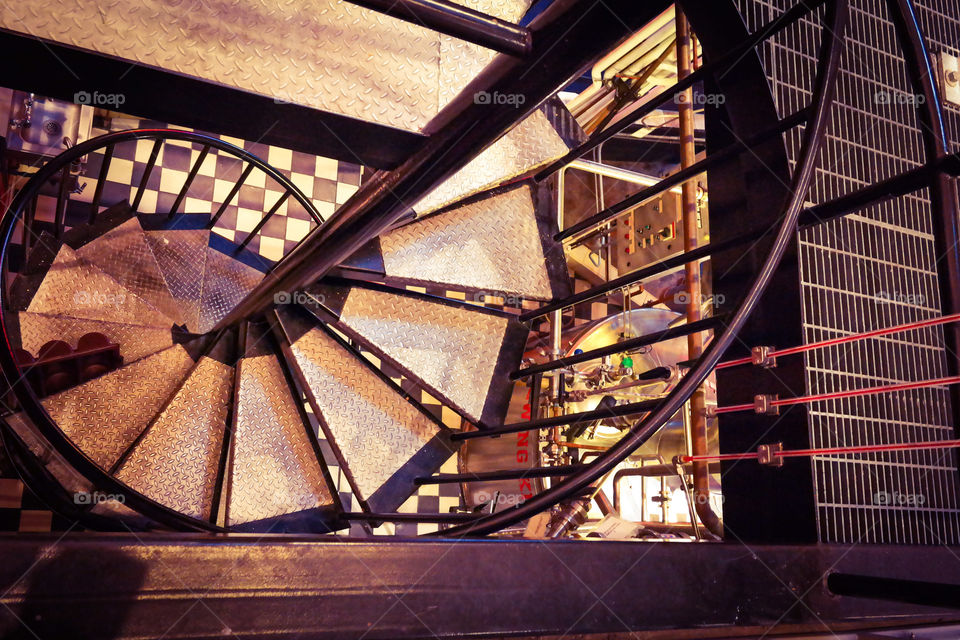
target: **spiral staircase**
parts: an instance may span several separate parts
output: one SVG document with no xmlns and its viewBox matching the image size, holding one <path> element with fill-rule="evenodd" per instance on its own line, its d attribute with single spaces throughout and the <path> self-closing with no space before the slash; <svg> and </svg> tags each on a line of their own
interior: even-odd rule
<svg viewBox="0 0 960 640">
<path fill-rule="evenodd" d="M 558 1 L 526 30 L 510 31 L 512 44 L 468 85 L 489 95 L 523 95 L 522 108 L 463 93 L 440 111 L 422 145 L 392 170 L 373 174 L 350 200 L 326 220 L 293 182 L 249 152 L 198 133 L 150 129 L 117 132 L 81 143 L 51 160 L 20 191 L 0 224 L 4 337 L 0 365 L 10 387 L 3 439 L 27 479 L 53 504 L 92 529 L 233 534 L 325 534 L 343 531 L 355 522 L 423 521 L 451 525 L 437 535 L 462 538 L 496 534 L 535 515 L 585 500 L 597 484 L 692 400 L 727 351 L 744 351 L 736 341 L 753 318 L 799 228 L 841 218 L 872 204 L 925 188 L 946 200 L 960 165 L 938 133 L 939 104 L 910 0 L 889 2 L 916 92 L 928 97 L 918 108 L 928 155 L 916 169 L 811 206 L 808 201 L 831 118 L 850 15 L 848 0 L 796 3 L 753 33 L 708 35 L 709 0 L 689 0 L 684 7 L 702 41 L 706 64 L 588 138 L 543 104 L 588 64 L 645 23 L 658 7 L 615 1 L 616 26 L 603 6 Z M 562 243 L 706 172 L 725 167 L 768 187 L 772 176 L 749 172 L 775 147 L 782 159 L 785 134 L 797 151 L 774 198 L 762 202 L 773 225 L 745 221 L 706 244 L 573 294 Z M 726 93 L 727 143 L 679 170 L 570 228 L 558 229 L 553 176 L 661 106 L 703 81 Z M 732 309 L 584 353 L 554 353 L 546 363 L 521 363 L 533 323 L 550 315 L 556 332 L 562 310 L 712 256 L 733 252 L 751 255 L 737 283 L 740 298 Z M 424 483 L 475 481 L 477 473 L 435 475 L 465 441 L 576 424 L 614 416 L 632 419 L 619 440 L 586 464 L 488 471 L 497 478 L 552 477 L 550 487 L 518 505 L 493 512 L 410 514 L 396 511 Z M 680 337 L 712 335 L 700 356 L 680 364 L 683 374 L 663 397 L 589 412 L 505 420 L 514 382 L 526 378 L 538 394 L 541 380 L 575 365 Z M 390 584 L 415 585 L 449 554 L 465 567 L 473 551 L 517 560 L 502 576 L 524 574 L 546 591 L 551 575 L 509 540 L 400 543 L 388 552 L 355 540 L 319 547 L 315 536 L 180 535 L 167 540 L 220 542 L 214 562 L 237 563 L 240 552 L 262 553 L 274 584 L 301 544 L 311 568 L 330 562 L 344 591 L 357 590 L 347 559 L 398 563 Z M 101 182 L 117 145 L 145 142 L 151 153 L 130 201 L 101 202 L 98 190 L 87 222 L 67 226 L 60 207 L 53 225 L 33 220 L 32 204 L 43 186 L 88 153 L 104 153 Z M 810 66 L 809 101 L 792 113 L 763 112 L 747 74 L 767 88 L 754 48 L 805 19 L 821 25 L 818 58 Z M 764 558 L 783 571 L 802 552 L 825 574 L 860 557 L 876 564 L 875 551 L 766 548 L 750 556 L 745 579 L 729 568 L 739 562 L 728 545 L 688 545 L 671 545 L 656 565 L 675 587 L 674 567 L 685 561 L 697 580 L 712 561 L 741 594 L 784 586 L 771 583 Z M 214 232 L 218 219 L 255 168 L 280 187 L 281 195 L 244 238 L 229 241 Z M 141 211 L 141 194 L 165 144 L 190 144 L 199 154 L 171 211 Z M 238 158 L 246 167 L 214 214 L 191 214 L 179 210 L 204 159 L 210 152 Z M 309 234 L 276 264 L 251 253 L 249 244 L 286 202 L 297 202 L 314 220 Z M 452 429 L 378 368 L 378 361 L 401 373 L 475 429 Z M 427 287 L 516 297 L 532 304 L 519 315 L 422 292 Z M 119 346 L 120 363 L 72 370 L 63 355 L 93 334 L 96 354 Z M 479 631 L 492 612 L 479 604 L 465 610 L 463 626 L 440 614 L 441 634 Z M 559 604 L 558 620 L 538 629 L 609 630 L 609 617 L 569 620 Z M 474 566 L 469 572 L 498 603 L 516 587 Z M 821 578 L 799 575 L 829 615 L 844 617 Z M 343 474 L 360 510 L 345 509 L 330 467 Z M 726 532 L 715 513 L 697 503 L 696 514 L 717 539 Z M 544 546 L 562 564 L 589 576 L 589 562 Z M 632 597 L 614 603 L 636 629 L 644 626 Z M 271 599 L 293 620 L 292 603 L 254 586 L 247 595 Z M 315 576 L 295 575 L 292 590 L 313 593 Z M 32 371 L 50 365 L 60 378 L 38 384 Z M 705 461 L 689 465 L 694 484 L 707 475 Z M 194 562 L 196 549 L 183 543 L 176 561 Z M 77 505 L 76 495 L 103 495 L 113 499 Z M 936 261 L 944 272 L 955 266 L 955 250 Z M 275 629 L 230 609 L 252 629 Z M 606 567 L 616 563 L 615 549 L 597 551 Z M 143 544 L 166 558 L 162 540 L 150 538 Z M 744 201 L 770 194 L 752 182 Z M 516 632 L 533 632 L 511 617 L 502 626 Z M 707 600 L 698 623 L 717 620 Z M 423 629 L 396 625 L 396 634 L 423 635 Z M 937 229 L 937 241 L 947 249 L 950 229 Z M 198 576 L 217 573 L 203 557 Z M 352 624 L 371 614 L 365 609 L 348 615 Z M 531 59 L 542 73 L 525 76 Z M 738 624 L 738 610 L 719 621 Z M 576 600 L 560 585 L 561 602 Z M 424 617 L 438 620 L 425 602 Z M 149 590 L 170 587 L 160 579 Z M 632 590 L 643 584 L 631 573 Z"/>
</svg>

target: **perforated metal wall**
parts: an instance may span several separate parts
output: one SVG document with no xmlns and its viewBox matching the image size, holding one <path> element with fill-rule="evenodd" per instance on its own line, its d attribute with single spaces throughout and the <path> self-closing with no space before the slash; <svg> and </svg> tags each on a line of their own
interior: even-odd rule
<svg viewBox="0 0 960 640">
<path fill-rule="evenodd" d="M 811 342 L 936 316 L 941 313 L 929 193 L 918 192 L 800 232 L 798 238 L 805 341 Z M 850 27 L 831 130 L 821 155 L 810 198 L 817 204 L 920 165 L 924 155 L 915 102 L 896 34 L 884 0 L 852 0 Z M 819 539 L 824 542 L 859 542 L 937 544 L 960 542 L 960 504 L 956 456 L 952 449 L 852 456 L 818 456 L 812 460 Z M 810 441 L 813 447 L 847 446 L 953 438 L 948 390 L 937 388 L 814 403 L 809 410 Z M 934 328 L 811 352 L 805 357 L 807 392 L 813 394 L 946 376 L 942 329 Z M 802 108 L 809 102 L 820 38 L 819 15 L 814 15 L 769 41 L 761 50 L 773 94 L 782 118 Z M 923 25 L 936 44 L 960 42 L 960 7 L 952 0 L 921 0 Z M 794 4 L 795 0 L 736 0 L 750 30 L 755 30 Z M 799 156 L 801 129 L 785 137 L 790 163 Z M 950 125 L 956 141 L 960 112 L 953 111 Z"/>
</svg>

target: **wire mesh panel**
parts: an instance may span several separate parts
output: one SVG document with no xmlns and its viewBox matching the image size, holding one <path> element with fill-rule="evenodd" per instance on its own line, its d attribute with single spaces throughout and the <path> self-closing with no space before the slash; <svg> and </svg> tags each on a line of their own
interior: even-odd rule
<svg viewBox="0 0 960 640">
<path fill-rule="evenodd" d="M 798 236 L 804 340 L 812 342 L 941 315 L 929 193 L 922 191 L 875 206 L 849 216 L 801 231 Z M 882 0 L 852 0 L 850 24 L 833 119 L 809 198 L 814 203 L 824 202 L 923 164 L 925 157 L 914 95 L 886 3 Z M 817 523 L 820 541 L 933 544 L 960 542 L 960 504 L 956 456 L 952 449 L 842 456 L 820 456 L 812 458 Z M 931 388 L 865 397 L 812 403 L 809 412 L 810 444 L 816 448 L 948 439 L 954 435 L 947 389 Z M 816 394 L 946 376 L 946 358 L 942 329 L 937 327 L 810 352 L 805 357 L 807 392 Z M 773 38 L 760 49 L 781 117 L 801 109 L 810 100 L 821 28 L 815 15 Z M 924 0 L 927 29 L 957 43 L 959 7 L 951 0 Z M 752 31 L 794 5 L 794 0 L 736 0 Z M 800 152 L 801 128 L 784 137 L 791 164 Z"/>
</svg>

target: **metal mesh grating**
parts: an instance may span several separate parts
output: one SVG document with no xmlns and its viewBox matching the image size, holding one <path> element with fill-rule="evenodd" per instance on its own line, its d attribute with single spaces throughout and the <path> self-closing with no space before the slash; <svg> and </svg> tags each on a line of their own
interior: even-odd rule
<svg viewBox="0 0 960 640">
<path fill-rule="evenodd" d="M 930 203 L 927 193 L 919 192 L 801 232 L 798 237 L 803 309 L 803 334 L 809 342 L 940 315 Z M 910 84 L 892 23 L 883 0 L 852 0 L 849 44 L 845 50 L 833 119 L 809 198 L 820 203 L 917 166 L 923 161 L 923 149 Z M 812 459 L 820 541 L 935 544 L 960 542 L 960 503 L 955 452 L 943 450 Z M 945 439 L 953 436 L 947 392 L 942 388 L 816 403 L 809 408 L 810 445 L 818 447 Z M 937 328 L 809 353 L 805 358 L 807 391 L 812 394 L 942 376 L 946 368 L 942 332 Z M 820 37 L 819 21 L 814 16 L 783 32 L 760 49 L 781 117 L 797 111 L 809 102 Z M 736 0 L 751 31 L 779 15 L 794 0 Z M 950 0 L 925 0 L 927 25 L 950 24 L 956 43 L 957 20 L 940 14 L 960 15 L 960 8 Z M 791 164 L 798 158 L 802 129 L 784 136 Z"/>
</svg>

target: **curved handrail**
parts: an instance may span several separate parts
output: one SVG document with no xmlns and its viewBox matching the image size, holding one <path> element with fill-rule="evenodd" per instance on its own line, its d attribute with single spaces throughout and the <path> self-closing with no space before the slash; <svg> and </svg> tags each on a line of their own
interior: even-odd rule
<svg viewBox="0 0 960 640">
<path fill-rule="evenodd" d="M 844 34 L 849 16 L 849 0 L 835 0 L 829 6 L 823 31 L 816 84 L 811 104 L 816 106 L 804 132 L 803 146 L 791 186 L 791 197 L 785 208 L 783 220 L 767 258 L 757 278 L 722 334 L 716 337 L 684 379 L 666 396 L 659 408 L 635 424 L 620 441 L 599 456 L 596 461 L 577 475 L 569 476 L 550 489 L 520 504 L 470 523 L 453 527 L 432 535 L 441 536 L 464 536 L 489 534 L 530 517 L 561 501 L 577 495 L 608 473 L 640 446 L 676 413 L 712 371 L 756 306 L 773 276 L 792 239 L 816 165 L 817 158 L 828 125 L 836 91 Z"/>
<path fill-rule="evenodd" d="M 76 447 L 59 428 L 44 408 L 40 399 L 28 384 L 23 383 L 23 373 L 11 354 L 13 350 L 6 315 L 8 296 L 7 270 L 0 270 L 0 323 L 6 348 L 0 349 L 0 368 L 21 408 L 46 441 L 77 471 L 106 493 L 123 496 L 125 504 L 153 520 L 171 528 L 207 531 L 224 531 L 221 527 L 181 514 L 131 489 L 101 468 L 90 458 Z M 237 146 L 206 135 L 181 130 L 163 129 L 136 129 L 105 134 L 76 145 L 50 160 L 19 191 L 0 221 L 0 265 L 6 266 L 10 257 L 9 251 L 13 234 L 27 206 L 38 194 L 41 187 L 70 163 L 96 150 L 125 142 L 144 139 L 197 142 L 240 158 L 261 170 L 279 183 L 301 204 L 314 220 L 321 222 L 322 218 L 311 201 L 284 175 L 255 155 Z"/>
</svg>

